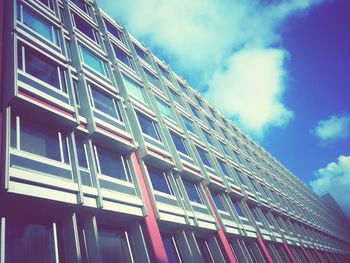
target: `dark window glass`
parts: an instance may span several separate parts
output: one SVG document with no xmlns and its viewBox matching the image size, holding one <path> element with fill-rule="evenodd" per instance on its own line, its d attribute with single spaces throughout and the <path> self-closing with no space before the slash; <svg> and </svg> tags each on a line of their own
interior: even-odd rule
<svg viewBox="0 0 350 263">
<path fill-rule="evenodd" d="M 13 114 L 11 114 L 11 123 L 10 144 L 12 148 L 17 148 L 17 138 L 16 129 L 17 131 L 16 124 L 16 116 Z"/>
<path fill-rule="evenodd" d="M 75 24 L 76 28 L 87 36 L 92 40 L 97 43 L 99 43 L 98 34 L 92 26 L 86 21 L 82 18 L 76 14 L 73 14 Z"/>
<path fill-rule="evenodd" d="M 78 225 L 78 231 L 79 241 L 81 256 L 81 263 L 88 263 L 88 252 L 87 243 L 86 232 L 84 228 L 80 225 Z"/>
<path fill-rule="evenodd" d="M 226 132 L 222 129 L 222 132 L 225 138 L 225 139 L 230 140 Z"/>
<path fill-rule="evenodd" d="M 206 139 L 209 144 L 213 146 L 213 143 L 211 135 L 207 132 L 203 130 L 202 130 Z"/>
<path fill-rule="evenodd" d="M 39 34 L 43 37 L 51 42 L 56 45 L 58 44 L 58 38 L 57 31 L 52 25 L 47 22 L 41 17 L 36 14 L 27 8 L 23 6 L 23 23 Z"/>
<path fill-rule="evenodd" d="M 99 110 L 109 115 L 114 118 L 119 119 L 120 119 L 120 115 L 118 113 L 117 106 L 114 100 L 110 97 L 105 94 L 96 87 L 91 86 L 91 90 L 93 99 L 94 107 Z"/>
<path fill-rule="evenodd" d="M 171 235 L 168 235 L 162 234 L 162 238 L 164 247 L 168 258 L 168 262 L 171 263 L 179 263 L 179 256 L 177 252 L 177 250 L 175 246 L 174 241 Z"/>
<path fill-rule="evenodd" d="M 224 175 L 228 176 L 228 174 L 229 174 L 225 164 L 224 162 L 218 159 L 218 162 L 222 171 L 224 174 Z"/>
<path fill-rule="evenodd" d="M 144 70 L 145 72 L 146 77 L 149 83 L 153 85 L 155 87 L 159 89 L 161 89 L 158 79 L 158 78 L 148 71 L 146 70 Z"/>
<path fill-rule="evenodd" d="M 138 56 L 146 62 L 149 63 L 147 52 L 146 54 L 141 48 L 136 45 L 134 45 L 135 49 L 136 52 Z"/>
<path fill-rule="evenodd" d="M 52 0 L 37 0 L 40 2 L 51 9 L 53 9 Z"/>
<path fill-rule="evenodd" d="M 200 118 L 199 114 L 197 110 L 194 106 L 190 104 L 191 111 L 192 111 L 195 116 L 195 117 Z"/>
<path fill-rule="evenodd" d="M 230 155 L 229 152 L 229 151 L 226 145 L 220 142 L 221 147 L 223 151 L 225 154 L 225 155 L 229 155 L 228 156 Z"/>
<path fill-rule="evenodd" d="M 186 147 L 182 138 L 182 137 L 172 132 L 170 132 L 172 139 L 175 145 L 177 150 L 182 153 L 186 155 L 188 155 L 188 153 Z"/>
<path fill-rule="evenodd" d="M 183 181 L 184 185 L 188 196 L 190 200 L 190 201 L 202 204 L 202 200 L 199 194 L 197 187 L 194 183 L 184 180 Z"/>
<path fill-rule="evenodd" d="M 167 180 L 163 171 L 157 168 L 151 166 L 147 166 L 148 173 L 150 177 L 152 184 L 152 185 L 155 190 L 169 194 L 172 194 L 169 186 Z"/>
<path fill-rule="evenodd" d="M 186 93 L 184 94 L 189 95 L 188 89 L 180 82 L 178 81 L 179 86 L 183 93 Z"/>
<path fill-rule="evenodd" d="M 89 15 L 89 12 L 88 7 L 84 0 L 71 0 L 72 2 L 87 14 Z"/>
<path fill-rule="evenodd" d="M 212 192 L 212 194 L 213 200 L 218 210 L 226 211 L 225 210 L 225 208 L 220 197 L 218 193 L 216 193 Z"/>
<path fill-rule="evenodd" d="M 235 169 L 235 172 L 239 180 L 242 185 L 246 185 L 244 178 L 244 177 L 241 171 Z"/>
<path fill-rule="evenodd" d="M 249 178 L 252 185 L 255 191 L 259 193 L 259 189 L 258 191 L 257 187 L 254 182 L 253 179 Z"/>
<path fill-rule="evenodd" d="M 196 240 L 201 253 L 201 262 L 208 263 L 213 263 L 214 261 L 208 245 L 205 239 L 204 238 L 196 237 Z"/>
<path fill-rule="evenodd" d="M 207 117 L 207 120 L 211 128 L 214 130 L 216 129 L 215 125 L 213 121 Z"/>
<path fill-rule="evenodd" d="M 87 169 L 88 167 L 86 156 L 86 153 L 84 145 L 83 139 L 79 137 L 76 137 L 76 147 L 78 158 L 79 166 L 84 168 Z"/>
<path fill-rule="evenodd" d="M 142 132 L 148 135 L 157 140 L 160 140 L 158 132 L 155 126 L 155 123 L 150 119 L 140 114 L 137 114 L 138 120 L 141 127 Z"/>
<path fill-rule="evenodd" d="M 52 225 L 31 224 L 18 221 L 10 219 L 6 220 L 6 221 L 6 230 L 5 261 L 10 263 L 11 262 L 15 263 L 24 262 L 47 263 L 55 263 L 54 248 Z"/>
<path fill-rule="evenodd" d="M 239 204 L 237 203 L 233 203 L 235 209 L 238 215 L 242 217 L 246 217 L 245 216 Z"/>
<path fill-rule="evenodd" d="M 59 72 L 58 66 L 53 63 L 53 61 L 51 61 L 28 48 L 26 48 L 25 51 L 25 64 L 26 72 L 31 75 L 43 81 L 48 84 L 57 88 L 60 89 Z"/>
<path fill-rule="evenodd" d="M 251 208 L 250 210 L 253 217 L 256 222 L 260 222 L 259 218 L 254 210 L 254 209 Z"/>
<path fill-rule="evenodd" d="M 132 59 L 126 52 L 117 46 L 117 45 L 114 44 L 112 45 L 117 59 L 121 61 L 121 62 L 127 66 L 132 69 L 134 69 Z"/>
<path fill-rule="evenodd" d="M 97 150 L 98 158 L 100 166 L 101 174 L 113 177 L 121 180 L 128 181 L 128 167 L 122 155 L 121 155 L 117 153 L 101 147 L 98 147 Z"/>
<path fill-rule="evenodd" d="M 131 261 L 128 245 L 124 232 L 120 231 L 111 230 L 103 229 L 98 230 L 99 237 L 99 241 L 100 249 L 102 257 L 104 263 L 129 262 Z"/>
<path fill-rule="evenodd" d="M 197 147 L 197 150 L 200 157 L 202 161 L 206 166 L 211 167 L 211 166 L 206 153 L 205 151 Z"/>
<path fill-rule="evenodd" d="M 169 89 L 172 99 L 178 104 L 182 106 L 183 106 L 183 102 L 180 96 L 181 95 L 179 95 L 174 91 L 171 89 Z"/>
<path fill-rule="evenodd" d="M 161 73 L 166 79 L 170 80 L 171 79 L 170 74 L 166 69 L 159 65 L 159 70 L 160 68 Z"/>
<path fill-rule="evenodd" d="M 25 151 L 45 157 L 59 161 L 61 161 L 60 146 L 58 132 L 47 128 L 44 125 L 36 123 L 32 121 L 21 119 L 20 128 L 20 149 Z M 66 143 L 65 140 L 62 140 L 62 143 Z"/>
<path fill-rule="evenodd" d="M 110 22 L 108 20 L 104 19 L 104 20 L 106 27 L 107 31 L 110 33 L 119 40 L 124 43 L 124 40 L 122 32 Z"/>
<path fill-rule="evenodd" d="M 184 122 L 186 129 L 190 132 L 195 133 L 194 130 L 192 123 L 190 120 L 183 116 L 181 116 Z"/>
</svg>

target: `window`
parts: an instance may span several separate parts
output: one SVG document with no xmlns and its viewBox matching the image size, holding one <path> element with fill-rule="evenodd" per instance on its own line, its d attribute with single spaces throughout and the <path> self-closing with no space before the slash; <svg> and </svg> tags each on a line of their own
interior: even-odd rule
<svg viewBox="0 0 350 263">
<path fill-rule="evenodd" d="M 145 102 L 145 99 L 142 90 L 141 86 L 139 85 L 134 81 L 130 79 L 130 78 L 123 75 L 123 79 L 124 81 L 125 87 L 128 93 L 129 93 L 136 98 L 144 102 Z"/>
<path fill-rule="evenodd" d="M 174 103 L 180 104 L 178 105 L 183 106 L 183 104 L 184 106 L 183 101 L 179 94 L 177 93 L 171 89 L 169 89 L 172 99 L 176 102 Z"/>
<path fill-rule="evenodd" d="M 221 169 L 225 176 L 228 176 L 229 175 L 228 171 L 226 167 L 226 165 L 222 160 L 218 159 L 217 159 Z"/>
<path fill-rule="evenodd" d="M 201 160 L 203 163 L 205 165 L 209 167 L 211 167 L 209 160 L 207 156 L 207 153 L 203 150 L 200 148 L 196 147 Z"/>
<path fill-rule="evenodd" d="M 187 130 L 188 131 L 192 133 L 196 133 L 194 132 L 194 128 L 191 121 L 187 118 L 181 115 L 182 118 L 184 123 Z"/>
<path fill-rule="evenodd" d="M 122 120 L 121 117 L 117 103 L 114 98 L 112 98 L 105 93 L 100 89 L 90 84 L 91 93 L 92 97 L 92 106 L 96 109 L 102 112 L 107 114 L 112 117 L 119 120 Z"/>
<path fill-rule="evenodd" d="M 27 26 L 44 38 L 52 43 L 57 46 L 59 45 L 58 32 L 58 30 L 52 25 L 46 21 L 45 22 L 44 18 L 38 15 L 32 11 L 28 8 L 22 5 L 18 5 L 17 8 L 18 8 L 17 13 L 17 19 L 21 21 Z"/>
<path fill-rule="evenodd" d="M 133 70 L 134 70 L 134 67 L 132 58 L 127 52 L 123 50 L 119 47 L 116 45 L 112 43 L 112 47 L 113 47 L 116 58 L 128 67 Z"/>
<path fill-rule="evenodd" d="M 214 146 L 213 143 L 212 138 L 210 134 L 204 130 L 202 130 L 205 137 L 208 143 L 212 146 Z"/>
<path fill-rule="evenodd" d="M 54 160 L 66 163 L 69 163 L 68 147 L 67 138 L 65 135 L 58 131 L 48 128 L 43 124 L 30 120 L 24 119 L 18 116 L 17 117 L 13 116 L 11 123 L 12 137 L 11 141 L 12 141 L 11 146 L 18 149 L 34 154 Z"/>
<path fill-rule="evenodd" d="M 213 200 L 218 210 L 226 211 L 226 210 L 223 204 L 219 194 L 215 192 L 211 192 Z"/>
<path fill-rule="evenodd" d="M 73 14 L 73 19 L 75 26 L 77 29 L 99 45 L 100 45 L 100 40 L 98 35 L 99 35 L 98 31 L 95 30 L 92 25 L 91 26 L 88 22 L 78 15 L 74 13 Z"/>
<path fill-rule="evenodd" d="M 87 160 L 85 144 L 84 143 L 83 138 L 79 137 L 76 137 L 75 139 L 76 143 L 76 147 L 78 159 L 79 166 L 82 168 L 88 169 L 88 164 Z"/>
<path fill-rule="evenodd" d="M 215 125 L 213 121 L 207 117 L 206 117 L 209 124 L 212 129 L 215 130 L 216 129 Z"/>
<path fill-rule="evenodd" d="M 161 90 L 161 88 L 158 78 L 150 72 L 148 70 L 144 69 L 145 74 L 147 79 L 149 83 L 158 89 Z"/>
<path fill-rule="evenodd" d="M 198 105 L 199 106 L 204 109 L 205 108 L 205 104 L 204 106 L 203 102 L 199 97 L 195 96 L 196 101 L 197 99 Z"/>
<path fill-rule="evenodd" d="M 106 19 L 104 19 L 104 20 L 106 27 L 107 31 L 110 33 L 120 41 L 124 43 L 125 43 L 124 40 L 123 34 L 119 29 Z"/>
<path fill-rule="evenodd" d="M 162 234 L 162 238 L 164 247 L 168 258 L 168 262 L 171 263 L 179 263 L 183 261 L 180 261 L 180 256 L 175 239 L 173 236 L 166 234 Z"/>
<path fill-rule="evenodd" d="M 158 191 L 169 194 L 172 194 L 171 188 L 168 181 L 166 176 L 164 172 L 161 170 L 157 168 L 147 165 L 148 174 L 149 174 L 153 188 Z"/>
<path fill-rule="evenodd" d="M 134 44 L 135 50 L 137 55 L 143 60 L 148 63 L 149 63 L 149 58 L 146 52 L 144 51 L 138 46 Z"/>
<path fill-rule="evenodd" d="M 192 113 L 196 116 L 194 117 L 200 118 L 199 112 L 197 110 L 194 106 L 190 104 L 190 106 Z"/>
<path fill-rule="evenodd" d="M 127 162 L 123 156 L 115 152 L 100 146 L 95 146 L 95 149 L 96 159 L 98 162 L 98 172 L 103 175 L 112 177 L 116 179 L 127 181 L 130 181 L 130 178 L 129 173 L 130 175 L 129 167 Z"/>
<path fill-rule="evenodd" d="M 128 233 L 125 231 L 112 230 L 107 228 L 100 228 L 98 232 L 98 237 L 101 255 L 104 263 L 127 262 L 133 262 L 132 257 L 130 253 L 130 246 L 129 242 Z"/>
<path fill-rule="evenodd" d="M 53 7 L 52 0 L 38 0 L 39 2 L 51 9 L 53 9 Z"/>
<path fill-rule="evenodd" d="M 198 189 L 197 185 L 193 183 L 186 180 L 183 180 L 184 185 L 189 199 L 193 202 L 203 204 L 203 202 Z"/>
<path fill-rule="evenodd" d="M 245 217 L 245 216 L 240 206 L 236 201 L 235 203 L 233 203 L 235 209 L 237 213 L 240 217 Z"/>
<path fill-rule="evenodd" d="M 250 209 L 252 216 L 256 222 L 260 222 L 260 220 L 256 212 L 253 208 L 250 208 Z"/>
<path fill-rule="evenodd" d="M 56 262 L 55 257 L 54 237 L 52 225 L 26 223 L 11 219 L 6 219 L 6 225 L 5 238 L 6 242 L 5 249 L 5 262 L 25 262 L 48 263 L 52 263 Z"/>
<path fill-rule="evenodd" d="M 228 149 L 226 145 L 221 142 L 220 141 L 220 145 L 225 155 L 230 156 L 229 150 Z"/>
<path fill-rule="evenodd" d="M 167 71 L 169 70 L 167 70 L 162 66 L 158 64 L 159 68 L 161 73 L 166 79 L 171 80 L 171 77 L 169 72 Z"/>
<path fill-rule="evenodd" d="M 230 140 L 226 132 L 222 129 L 222 133 L 224 136 L 226 140 Z"/>
<path fill-rule="evenodd" d="M 189 96 L 189 94 L 188 90 L 185 86 L 185 85 L 178 81 L 179 86 L 183 93 Z"/>
<path fill-rule="evenodd" d="M 80 45 L 82 57 L 83 62 L 92 69 L 96 71 L 102 75 L 106 77 L 107 77 L 107 73 L 106 71 L 105 64 L 102 59 L 86 48 Z"/>
<path fill-rule="evenodd" d="M 246 185 L 244 178 L 244 176 L 241 171 L 234 169 L 236 174 L 238 178 L 238 179 L 242 185 Z"/>
<path fill-rule="evenodd" d="M 90 6 L 83 0 L 71 0 L 75 5 L 83 11 L 90 16 L 91 16 L 90 11 Z"/>
<path fill-rule="evenodd" d="M 200 237 L 196 237 L 196 239 L 201 255 L 201 262 L 206 263 L 213 263 L 215 262 L 213 258 L 212 252 L 210 250 L 208 243 L 205 239 Z"/>
<path fill-rule="evenodd" d="M 157 128 L 156 127 L 154 121 L 148 118 L 143 115 L 139 114 L 137 114 L 137 117 L 143 133 L 157 140 L 161 140 L 160 139 Z"/>
<path fill-rule="evenodd" d="M 172 132 L 170 132 L 171 136 L 177 150 L 178 151 L 186 155 L 188 155 L 188 153 L 186 147 L 184 143 L 184 139 L 180 136 Z"/>
<path fill-rule="evenodd" d="M 156 98 L 156 102 L 158 107 L 162 114 L 163 114 L 172 120 L 176 119 L 175 118 L 174 113 L 170 105 L 169 105 L 162 100 L 158 98 Z"/>
<path fill-rule="evenodd" d="M 36 51 L 30 48 L 18 44 L 18 65 L 19 69 L 21 69 L 25 72 L 42 81 L 66 93 L 66 72 L 59 66 L 53 61 Z"/>
</svg>

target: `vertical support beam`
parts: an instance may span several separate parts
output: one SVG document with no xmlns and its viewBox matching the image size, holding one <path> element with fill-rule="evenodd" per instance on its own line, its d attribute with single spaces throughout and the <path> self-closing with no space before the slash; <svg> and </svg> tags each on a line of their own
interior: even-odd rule
<svg viewBox="0 0 350 263">
<path fill-rule="evenodd" d="M 223 250 L 224 255 L 228 262 L 236 263 L 237 262 L 231 248 L 223 230 L 223 224 L 216 208 L 212 199 L 208 188 L 207 185 L 203 185 L 204 192 L 208 201 L 210 208 L 215 219 L 218 224 L 217 236 Z"/>
<path fill-rule="evenodd" d="M 142 197 L 148 213 L 144 220 L 145 226 L 148 233 L 149 238 L 150 242 L 150 246 L 154 253 L 156 262 L 161 263 L 169 262 L 168 261 L 167 255 L 164 247 L 160 232 L 152 206 L 151 199 L 148 192 L 145 180 L 143 176 L 140 164 L 135 152 L 131 153 L 131 160 L 133 164 L 138 181 L 141 191 Z"/>
<path fill-rule="evenodd" d="M 2 217 L 0 219 L 0 263 L 5 263 L 5 219 L 6 218 Z"/>
<path fill-rule="evenodd" d="M 294 256 L 287 243 L 288 242 L 284 242 L 283 245 L 283 246 L 285 249 L 286 253 L 288 257 L 292 263 L 297 263 L 297 262 Z"/>
<path fill-rule="evenodd" d="M 257 242 L 260 248 L 264 258 L 268 263 L 273 263 L 273 260 L 267 249 L 265 244 L 262 238 L 263 237 L 258 237 L 258 242 Z"/>
<path fill-rule="evenodd" d="M 301 246 L 301 249 L 304 255 L 308 262 L 309 263 L 313 263 L 313 262 L 306 250 L 304 246 Z"/>
</svg>

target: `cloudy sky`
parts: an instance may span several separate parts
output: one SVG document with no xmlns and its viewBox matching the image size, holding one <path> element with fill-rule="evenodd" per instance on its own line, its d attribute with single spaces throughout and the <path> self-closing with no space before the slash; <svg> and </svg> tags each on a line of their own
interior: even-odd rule
<svg viewBox="0 0 350 263">
<path fill-rule="evenodd" d="M 201 91 L 208 100 L 259 142 L 279 160 L 319 194 L 330 192 L 350 217 L 350 39 L 350 1 L 346 0 L 169 0 L 98 0 L 99 5 L 110 15 L 125 26 L 127 30 L 169 64 L 173 70 L 187 79 L 191 86 Z"/>
</svg>

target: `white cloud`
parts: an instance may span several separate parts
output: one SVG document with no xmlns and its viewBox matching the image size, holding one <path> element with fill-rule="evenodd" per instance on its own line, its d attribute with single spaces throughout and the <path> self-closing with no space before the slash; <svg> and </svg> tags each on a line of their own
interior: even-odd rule
<svg viewBox="0 0 350 263">
<path fill-rule="evenodd" d="M 174 70 L 191 80 L 194 87 L 207 87 L 206 96 L 214 104 L 224 110 L 228 117 L 232 117 L 255 133 L 260 134 L 269 126 L 284 126 L 291 118 L 292 112 L 285 107 L 282 101 L 283 93 L 285 89 L 285 78 L 287 73 L 284 69 L 284 63 L 288 56 L 286 51 L 281 48 L 270 48 L 279 45 L 280 37 L 278 30 L 284 20 L 297 12 L 305 11 L 323 0 L 309 0 L 277 1 L 273 4 L 263 4 L 264 1 L 254 0 L 247 1 L 235 0 L 147 0 L 121 0 L 117 2 L 110 0 L 100 0 L 98 4 L 113 17 L 125 24 L 129 31 L 139 38 L 143 39 L 154 49 L 164 55 Z M 211 100 L 212 96 L 218 89 L 232 99 L 219 100 L 224 96 L 216 96 L 216 100 Z M 238 101 L 234 96 L 243 93 L 243 97 L 239 99 L 240 105 L 235 105 L 232 101 Z M 259 94 L 259 98 L 250 96 L 254 94 Z"/>
<path fill-rule="evenodd" d="M 335 198 L 338 203 L 342 208 L 347 215 L 350 216 L 350 160 L 350 156 L 344 156 L 342 155 L 338 157 L 337 162 L 331 162 L 324 168 L 319 169 L 315 174 L 317 179 L 311 181 L 310 184 L 313 190 L 320 195 L 324 194 L 328 192 Z"/>
<path fill-rule="evenodd" d="M 333 115 L 327 119 L 321 120 L 318 122 L 316 128 L 311 131 L 313 133 L 319 138 L 323 141 L 335 141 L 346 138 L 350 135 L 350 116 L 341 116 Z"/>
</svg>

